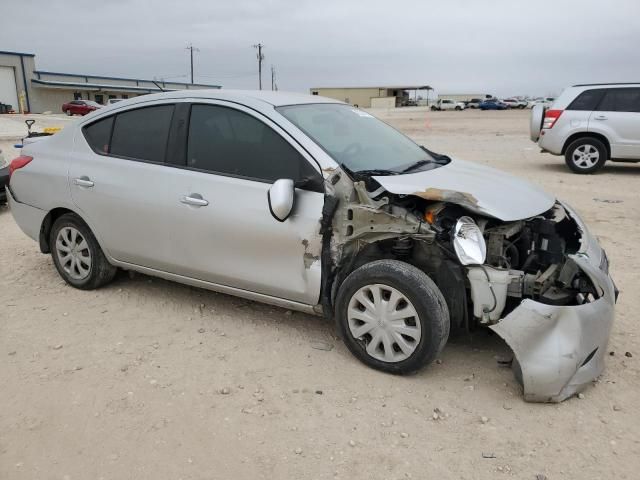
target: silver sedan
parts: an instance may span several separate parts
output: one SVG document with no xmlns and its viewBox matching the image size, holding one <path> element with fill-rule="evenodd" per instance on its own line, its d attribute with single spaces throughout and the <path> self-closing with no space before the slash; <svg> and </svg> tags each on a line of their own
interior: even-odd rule
<svg viewBox="0 0 640 480">
<path fill-rule="evenodd" d="M 8 196 L 14 218 L 25 233 L 38 242 L 42 253 L 51 253 L 61 278 L 78 289 L 95 289 L 112 281 L 118 269 L 133 270 L 175 281 L 331 318 L 351 352 L 367 365 L 391 373 L 410 373 L 435 360 L 445 345 L 451 329 L 465 329 L 475 325 L 494 329 L 514 349 L 513 367 L 522 384 L 527 401 L 560 401 L 583 389 L 602 371 L 617 292 L 609 274 L 607 257 L 573 209 L 526 182 L 480 165 L 457 160 L 422 147 L 365 111 L 324 97 L 282 93 L 213 90 L 174 92 L 128 99 L 83 117 L 54 136 L 32 140 L 11 163 Z"/>
</svg>

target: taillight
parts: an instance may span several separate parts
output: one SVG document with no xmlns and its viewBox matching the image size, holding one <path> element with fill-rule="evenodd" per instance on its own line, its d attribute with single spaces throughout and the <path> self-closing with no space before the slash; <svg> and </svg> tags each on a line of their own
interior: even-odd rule
<svg viewBox="0 0 640 480">
<path fill-rule="evenodd" d="M 545 129 L 551 129 L 555 124 L 563 112 L 563 110 L 546 110 L 544 118 L 542 128 Z"/>
<path fill-rule="evenodd" d="M 22 155 L 12 160 L 9 166 L 9 179 L 14 171 L 24 167 L 33 160 L 33 157 L 24 155 Z"/>
</svg>

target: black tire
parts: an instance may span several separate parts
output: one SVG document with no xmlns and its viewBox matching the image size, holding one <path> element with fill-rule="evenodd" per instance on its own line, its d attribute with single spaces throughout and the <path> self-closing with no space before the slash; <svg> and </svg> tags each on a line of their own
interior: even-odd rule
<svg viewBox="0 0 640 480">
<path fill-rule="evenodd" d="M 359 267 L 346 278 L 340 287 L 336 301 L 336 317 L 340 335 L 352 354 L 366 365 L 375 369 L 394 374 L 409 374 L 432 362 L 443 349 L 449 336 L 450 324 L 449 312 L 443 295 L 435 284 L 424 272 L 413 266 L 397 260 L 378 260 Z M 380 361 L 367 353 L 365 339 L 355 339 L 349 328 L 347 311 L 353 296 L 364 286 L 380 284 L 396 289 L 410 301 L 417 314 L 416 322 L 420 322 L 421 336 L 414 351 L 404 360 L 393 362 Z"/>
<path fill-rule="evenodd" d="M 431 106 L 431 111 L 437 111 L 438 109 L 437 107 L 433 106 Z"/>
<path fill-rule="evenodd" d="M 73 115 L 70 109 L 67 109 L 69 110 L 65 110 L 67 111 L 65 112 L 67 116 L 71 116 Z"/>
<path fill-rule="evenodd" d="M 456 105 L 455 110 L 460 111 L 463 109 L 459 106 L 457 106 Z"/>
<path fill-rule="evenodd" d="M 574 173 L 583 174 L 590 174 L 595 172 L 603 167 L 608 157 L 607 149 L 603 142 L 596 138 L 586 136 L 573 141 L 566 149 L 565 154 L 565 161 L 567 165 Z M 598 156 L 597 161 L 591 165 L 581 165 L 579 157 L 580 153 L 589 148 L 597 150 Z"/>
<path fill-rule="evenodd" d="M 109 263 L 91 230 L 80 217 L 72 213 L 68 213 L 63 215 L 56 219 L 51 229 L 49 241 L 51 248 L 51 253 L 56 268 L 61 277 L 70 285 L 76 288 L 84 290 L 92 290 L 100 287 L 110 282 L 114 277 L 118 269 Z M 88 248 L 81 250 L 88 253 L 90 259 L 88 270 L 88 274 L 82 278 L 74 278 L 70 272 L 65 269 L 62 265 L 61 253 L 58 249 L 56 242 L 61 231 L 68 227 L 76 230 L 86 242 Z"/>
</svg>

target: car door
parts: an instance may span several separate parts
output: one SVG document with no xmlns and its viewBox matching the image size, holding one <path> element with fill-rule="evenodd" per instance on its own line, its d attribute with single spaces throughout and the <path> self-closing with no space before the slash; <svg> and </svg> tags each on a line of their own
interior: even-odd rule
<svg viewBox="0 0 640 480">
<path fill-rule="evenodd" d="M 312 305 L 318 303 L 321 277 L 320 261 L 321 243 L 319 229 L 324 201 L 323 180 L 313 159 L 274 122 L 250 109 L 236 104 L 214 103 L 193 104 L 190 112 L 184 164 L 171 186 L 172 201 L 182 209 L 173 226 L 175 251 L 176 273 L 209 282 Z M 289 218 L 281 223 L 271 214 L 268 196 L 272 183 L 279 178 L 290 178 L 296 182 L 294 209 Z"/>
<path fill-rule="evenodd" d="M 611 157 L 623 159 L 640 159 L 640 88 L 610 88 L 605 93 L 596 110 L 591 115 L 589 121 L 589 130 L 603 134 L 609 139 L 611 146 Z"/>
<path fill-rule="evenodd" d="M 165 164 L 167 142 L 175 104 L 164 103 L 130 109 L 88 124 L 78 131 L 69 171 L 71 195 L 83 218 L 87 221 L 108 254 L 117 261 L 166 271 L 171 261 L 170 223 L 167 213 L 170 206 L 167 193 L 174 169 Z"/>
</svg>

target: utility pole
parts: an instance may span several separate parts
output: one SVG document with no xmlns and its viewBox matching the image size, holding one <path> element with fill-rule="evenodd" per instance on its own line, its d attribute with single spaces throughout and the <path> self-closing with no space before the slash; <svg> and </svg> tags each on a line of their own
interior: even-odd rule
<svg viewBox="0 0 640 480">
<path fill-rule="evenodd" d="M 257 56 L 258 62 L 259 84 L 259 89 L 262 90 L 262 80 L 261 76 L 262 68 L 262 62 L 264 59 L 264 55 L 262 54 L 262 50 L 265 46 L 261 43 L 259 43 L 252 46 L 258 50 Z"/>
<path fill-rule="evenodd" d="M 194 46 L 190 43 L 188 47 L 185 48 L 190 51 L 190 72 L 191 84 L 195 83 L 194 82 L 194 78 L 193 59 L 193 53 L 194 51 L 198 52 L 199 50 L 198 48 L 192 47 Z"/>
<path fill-rule="evenodd" d="M 271 66 L 271 91 L 276 90 L 275 83 L 275 79 L 276 75 L 274 66 L 272 64 Z"/>
</svg>

